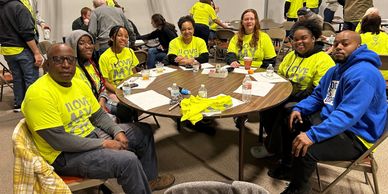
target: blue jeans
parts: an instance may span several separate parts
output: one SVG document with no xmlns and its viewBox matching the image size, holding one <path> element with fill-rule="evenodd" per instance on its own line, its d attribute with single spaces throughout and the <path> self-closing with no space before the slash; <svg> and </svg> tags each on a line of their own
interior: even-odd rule
<svg viewBox="0 0 388 194">
<path fill-rule="evenodd" d="M 34 82 L 39 78 L 39 68 L 34 65 L 35 61 L 33 54 L 30 49 L 26 48 L 19 54 L 15 55 L 5 55 L 4 57 L 7 62 L 9 67 L 12 72 L 14 87 L 13 92 L 14 90 L 14 96 L 15 100 L 14 105 L 16 106 L 20 106 L 24 98 L 27 88 Z"/>
<path fill-rule="evenodd" d="M 157 162 L 152 129 L 148 124 L 141 123 L 120 124 L 120 128 L 124 129 L 129 142 L 128 145 L 128 150 L 96 149 L 84 152 L 62 152 L 52 164 L 55 170 L 59 175 L 68 176 L 75 176 L 89 178 L 105 179 L 112 178 L 117 178 L 118 183 L 121 185 L 125 193 L 137 193 L 141 194 L 146 193 L 151 193 L 148 183 L 148 181 L 156 179 L 158 174 L 157 169 Z M 95 129 L 87 138 L 111 139 L 113 138 L 100 129 Z"/>
<path fill-rule="evenodd" d="M 156 63 L 158 62 L 162 62 L 164 58 L 167 54 L 159 49 L 155 48 L 150 48 L 148 51 L 147 66 L 150 70 L 150 68 L 154 68 Z"/>
</svg>

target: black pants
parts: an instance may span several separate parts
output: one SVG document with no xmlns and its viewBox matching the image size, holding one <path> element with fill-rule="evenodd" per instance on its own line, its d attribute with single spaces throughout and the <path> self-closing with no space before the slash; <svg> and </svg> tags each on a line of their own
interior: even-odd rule
<svg viewBox="0 0 388 194">
<path fill-rule="evenodd" d="M 294 158 L 293 162 L 291 183 L 297 188 L 307 188 L 309 185 L 309 180 L 317 165 L 317 161 L 338 161 L 355 160 L 364 153 L 367 149 L 361 142 L 353 133 L 347 131 L 324 141 L 311 145 L 304 157 L 300 157 Z"/>
<path fill-rule="evenodd" d="M 194 35 L 195 36 L 201 38 L 205 41 L 206 45 L 208 45 L 208 41 L 210 32 L 209 26 L 202 24 L 195 24 Z"/>
</svg>

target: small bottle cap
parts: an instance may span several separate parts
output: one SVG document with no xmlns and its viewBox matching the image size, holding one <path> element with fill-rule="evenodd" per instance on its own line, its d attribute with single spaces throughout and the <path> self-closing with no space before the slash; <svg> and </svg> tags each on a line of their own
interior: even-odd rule
<svg viewBox="0 0 388 194">
<path fill-rule="evenodd" d="M 174 83 L 173 82 L 173 86 L 176 86 L 178 84 Z"/>
</svg>

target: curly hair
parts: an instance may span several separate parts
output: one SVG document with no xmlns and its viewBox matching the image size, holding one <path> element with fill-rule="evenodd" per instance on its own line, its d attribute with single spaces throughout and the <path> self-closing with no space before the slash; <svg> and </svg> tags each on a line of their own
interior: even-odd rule
<svg viewBox="0 0 388 194">
<path fill-rule="evenodd" d="M 193 27 L 195 26 L 195 22 L 192 16 L 189 15 L 181 17 L 178 21 L 178 26 L 180 30 L 182 29 L 182 25 L 184 22 L 188 22 L 192 23 Z"/>
<path fill-rule="evenodd" d="M 361 22 L 361 26 L 360 33 L 361 34 L 365 33 L 370 32 L 373 34 L 379 34 L 381 30 L 380 31 L 381 21 L 381 17 L 377 14 L 370 14 L 363 17 L 363 18 Z"/>
<path fill-rule="evenodd" d="M 315 39 L 318 39 L 322 34 L 322 26 L 318 25 L 315 21 L 311 20 L 302 20 L 304 21 L 300 21 L 296 22 L 292 28 L 290 36 L 291 38 L 293 37 L 295 32 L 298 30 L 304 29 L 309 31 Z"/>
<path fill-rule="evenodd" d="M 240 27 L 238 32 L 237 35 L 238 37 L 237 46 L 241 51 L 243 44 L 243 38 L 246 33 L 245 29 L 243 25 L 243 19 L 245 14 L 251 12 L 249 13 L 253 13 L 255 18 L 255 24 L 251 41 L 249 42 L 250 47 L 255 48 L 257 47 L 257 43 L 259 39 L 260 27 L 260 25 L 257 12 L 253 9 L 247 9 L 242 13 L 240 23 Z"/>
</svg>

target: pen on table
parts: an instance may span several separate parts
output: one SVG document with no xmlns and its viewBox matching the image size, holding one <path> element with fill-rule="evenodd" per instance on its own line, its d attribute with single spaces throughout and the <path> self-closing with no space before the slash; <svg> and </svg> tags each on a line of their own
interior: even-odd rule
<svg viewBox="0 0 388 194">
<path fill-rule="evenodd" d="M 177 107 L 178 105 L 179 107 L 179 103 L 177 103 L 175 104 L 168 109 L 170 111 Z"/>
</svg>

